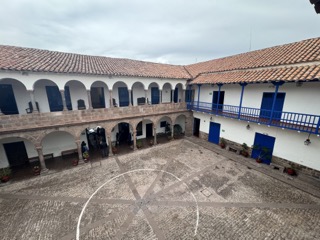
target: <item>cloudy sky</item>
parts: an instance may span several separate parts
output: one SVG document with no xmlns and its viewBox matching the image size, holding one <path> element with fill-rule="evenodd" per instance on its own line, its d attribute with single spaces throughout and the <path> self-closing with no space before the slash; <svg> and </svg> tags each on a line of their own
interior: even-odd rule
<svg viewBox="0 0 320 240">
<path fill-rule="evenodd" d="M 1 0 L 0 17 L 0 44 L 44 49 L 76 53 L 133 59 L 175 64 L 189 64 L 212 59 L 263 48 L 320 36 L 320 15 L 316 14 L 313 7 L 308 0 L 270 0 L 264 1 L 254 0 L 113 0 Z"/>
</svg>

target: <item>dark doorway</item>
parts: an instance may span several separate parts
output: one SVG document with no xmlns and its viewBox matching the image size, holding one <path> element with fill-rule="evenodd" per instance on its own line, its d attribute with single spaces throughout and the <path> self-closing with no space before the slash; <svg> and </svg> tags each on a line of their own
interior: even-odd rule
<svg viewBox="0 0 320 240">
<path fill-rule="evenodd" d="M 118 124 L 119 132 L 117 134 L 117 142 L 119 145 L 124 144 L 126 143 L 131 144 L 132 139 L 131 138 L 130 128 L 128 123 L 120 123 Z"/>
<path fill-rule="evenodd" d="M 160 100 L 159 93 L 159 88 L 157 87 L 152 87 L 151 90 L 151 98 L 152 104 L 159 104 L 159 98 Z"/>
<path fill-rule="evenodd" d="M 104 88 L 102 87 L 92 87 L 91 89 L 91 93 L 92 107 L 95 108 L 105 108 L 105 103 Z"/>
<path fill-rule="evenodd" d="M 120 87 L 118 88 L 119 100 L 119 105 L 120 107 L 124 106 L 128 106 L 129 104 L 129 93 L 127 87 Z"/>
<path fill-rule="evenodd" d="M 148 123 L 147 125 L 146 123 L 146 138 L 154 136 L 153 135 L 153 124 L 152 123 Z"/>
<path fill-rule="evenodd" d="M 177 103 L 178 101 L 178 88 L 176 87 L 174 91 L 174 102 Z"/>
<path fill-rule="evenodd" d="M 19 113 L 18 110 L 14 94 L 13 90 L 12 85 L 8 84 L 1 84 L 0 87 L 0 108 L 3 114 L 9 115 L 12 114 L 17 114 Z"/>
<path fill-rule="evenodd" d="M 210 126 L 209 133 L 208 141 L 216 144 L 219 144 L 220 138 L 220 124 L 218 123 L 210 122 Z"/>
<path fill-rule="evenodd" d="M 219 91 L 214 91 L 213 93 L 212 106 L 212 110 L 221 110 L 223 109 L 224 99 L 225 92 L 224 91 L 220 91 L 220 95 L 219 96 Z"/>
<path fill-rule="evenodd" d="M 70 90 L 69 86 L 65 86 L 65 93 L 66 105 L 68 110 L 72 110 L 72 104 L 71 99 Z"/>
<path fill-rule="evenodd" d="M 194 136 L 199 137 L 200 129 L 200 119 L 196 118 L 194 118 L 193 130 L 193 134 Z"/>
<path fill-rule="evenodd" d="M 19 142 L 9 143 L 3 144 L 7 157 L 10 167 L 18 167 L 24 165 L 28 163 L 28 156 L 26 150 L 25 145 L 23 141 Z"/>
<path fill-rule="evenodd" d="M 271 116 L 272 107 L 273 103 L 274 95 L 276 93 L 265 93 L 267 92 L 263 93 L 263 99 L 262 97 L 260 116 L 262 118 L 270 118 Z M 273 119 L 281 119 L 281 111 L 282 113 L 285 97 L 285 93 L 278 93 L 276 99 L 273 116 Z"/>
<path fill-rule="evenodd" d="M 56 86 L 46 86 L 47 97 L 48 99 L 50 110 L 50 112 L 62 111 L 63 109 L 62 99 L 61 94 L 58 87 Z"/>
</svg>

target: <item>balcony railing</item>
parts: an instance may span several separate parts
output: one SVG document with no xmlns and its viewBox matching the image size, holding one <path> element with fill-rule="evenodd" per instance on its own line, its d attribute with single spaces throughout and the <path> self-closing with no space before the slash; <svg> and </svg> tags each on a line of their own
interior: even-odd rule
<svg viewBox="0 0 320 240">
<path fill-rule="evenodd" d="M 314 134 L 319 134 L 320 120 L 320 116 L 316 115 L 290 112 L 276 111 L 262 109 L 236 106 L 219 104 L 215 104 L 204 102 L 195 102 L 197 101 L 187 103 L 187 107 L 188 109 L 220 116 L 242 120 L 276 127 L 300 131 L 309 133 Z"/>
</svg>

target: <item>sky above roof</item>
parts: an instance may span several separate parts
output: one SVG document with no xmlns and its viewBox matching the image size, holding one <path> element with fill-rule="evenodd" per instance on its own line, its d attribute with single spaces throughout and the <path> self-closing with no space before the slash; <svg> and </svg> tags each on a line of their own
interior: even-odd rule
<svg viewBox="0 0 320 240">
<path fill-rule="evenodd" d="M 259 49 L 298 41 L 310 38 L 320 37 L 320 15 L 316 14 L 313 7 L 308 0 L 270 0 L 266 1 L 248 0 L 243 1 L 233 0 L 106 0 L 1 0 L 0 17 L 0 44 L 44 49 L 57 51 L 149 61 L 174 64 L 190 64 Z"/>
</svg>

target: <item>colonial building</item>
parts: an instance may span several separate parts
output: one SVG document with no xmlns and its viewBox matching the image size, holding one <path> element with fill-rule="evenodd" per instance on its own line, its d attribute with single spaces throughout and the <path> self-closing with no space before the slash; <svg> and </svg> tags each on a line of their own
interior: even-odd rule
<svg viewBox="0 0 320 240">
<path fill-rule="evenodd" d="M 196 135 L 218 144 L 223 137 L 230 146 L 239 146 L 244 143 L 261 147 L 252 149 L 252 158 L 261 155 L 261 148 L 267 148 L 272 158 L 264 158 L 265 163 L 274 162 L 281 164 L 294 163 L 316 175 L 320 169 L 319 157 L 320 149 L 319 127 L 320 121 L 320 82 L 320 38 L 265 49 L 186 66 L 179 66 L 123 59 L 90 56 L 0 45 L 0 168 L 22 164 L 35 158 L 39 158 L 42 168 L 46 169 L 45 158 L 56 157 L 76 150 L 81 158 L 81 142 L 85 141 L 90 147 L 95 147 L 90 141 L 90 131 L 97 133 L 110 147 L 120 141 L 132 140 L 135 151 L 137 139 L 152 137 L 156 144 L 158 135 L 167 131 L 168 125 L 172 136 L 178 128 L 187 135 Z"/>
</svg>

